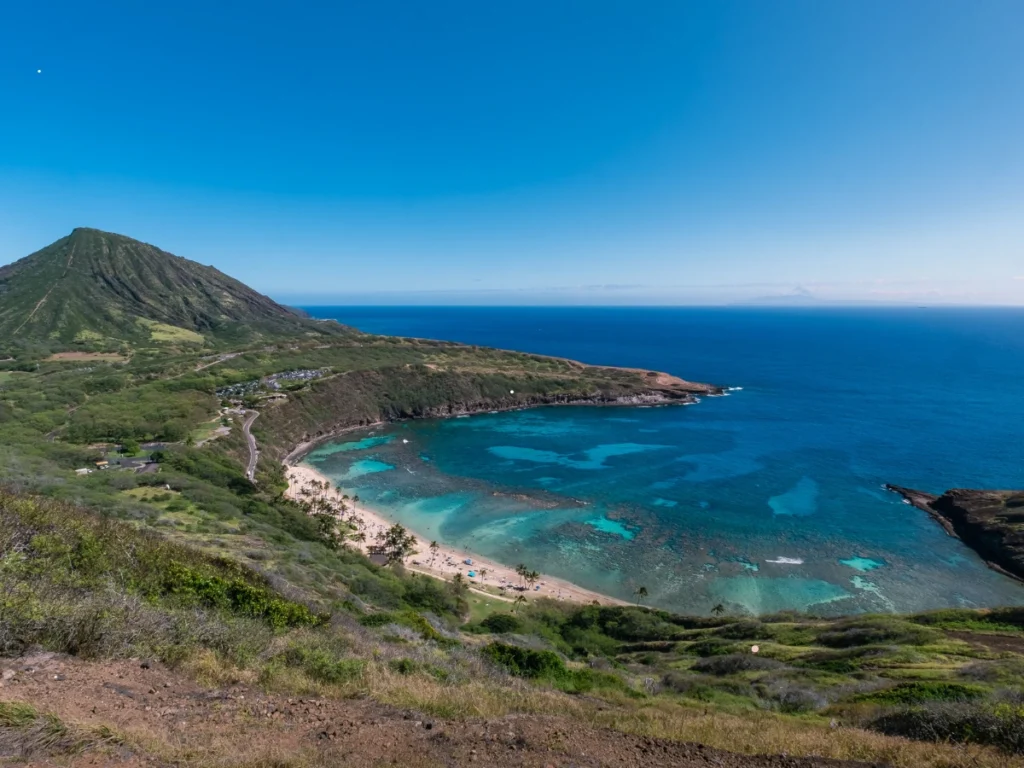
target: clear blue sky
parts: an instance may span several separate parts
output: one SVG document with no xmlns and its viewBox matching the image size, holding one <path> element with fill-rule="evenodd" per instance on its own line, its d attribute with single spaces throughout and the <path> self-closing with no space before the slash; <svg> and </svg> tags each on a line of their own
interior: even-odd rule
<svg viewBox="0 0 1024 768">
<path fill-rule="evenodd" d="M 39 1 L 6 4 L 0 26 L 0 264 L 22 256 L 82 225 L 117 231 L 222 269 L 280 299 L 296 302 L 660 303 L 790 299 L 1024 303 L 1024 5 L 1018 0 L 561 1 L 392 3 Z"/>
</svg>

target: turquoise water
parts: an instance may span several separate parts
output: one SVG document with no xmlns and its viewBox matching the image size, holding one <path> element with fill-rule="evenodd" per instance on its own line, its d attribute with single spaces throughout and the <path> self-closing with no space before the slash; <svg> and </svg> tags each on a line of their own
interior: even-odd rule
<svg viewBox="0 0 1024 768">
<path fill-rule="evenodd" d="M 721 601 L 732 612 L 760 613 L 791 608 L 827 613 L 921 609 L 949 605 L 981 606 L 1024 602 L 1022 586 L 992 571 L 958 541 L 947 536 L 930 518 L 881 488 L 886 481 L 937 492 L 949 487 L 1021 487 L 1024 462 L 1024 311 L 880 311 L 336 308 L 311 310 L 370 331 L 436 337 L 573 357 L 590 362 L 652 368 L 743 389 L 684 408 L 553 408 L 389 425 L 318 448 L 306 460 L 375 507 L 426 535 L 513 565 L 519 563 L 624 598 L 646 585 L 653 605 L 702 614 Z"/>
</svg>

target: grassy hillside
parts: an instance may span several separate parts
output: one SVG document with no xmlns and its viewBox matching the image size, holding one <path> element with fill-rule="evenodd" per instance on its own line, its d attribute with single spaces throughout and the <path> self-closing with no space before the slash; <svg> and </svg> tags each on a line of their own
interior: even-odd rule
<svg viewBox="0 0 1024 768">
<path fill-rule="evenodd" d="M 0 268 L 0 352 L 20 356 L 65 350 L 104 350 L 128 353 L 133 347 L 169 345 L 198 348 L 250 341 L 271 335 L 289 334 L 327 334 L 341 330 L 336 324 L 314 323 L 303 318 L 298 312 L 282 306 L 213 268 L 204 266 L 127 237 L 80 227 L 68 236 L 19 261 Z"/>
</svg>

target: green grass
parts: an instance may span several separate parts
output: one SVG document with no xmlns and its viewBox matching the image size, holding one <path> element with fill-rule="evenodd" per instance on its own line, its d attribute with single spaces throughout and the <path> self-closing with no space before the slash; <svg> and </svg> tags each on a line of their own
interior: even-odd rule
<svg viewBox="0 0 1024 768">
<path fill-rule="evenodd" d="M 157 342 L 195 344 L 202 344 L 206 341 L 203 335 L 185 328 L 140 318 L 137 321 L 149 331 L 150 340 Z"/>
</svg>

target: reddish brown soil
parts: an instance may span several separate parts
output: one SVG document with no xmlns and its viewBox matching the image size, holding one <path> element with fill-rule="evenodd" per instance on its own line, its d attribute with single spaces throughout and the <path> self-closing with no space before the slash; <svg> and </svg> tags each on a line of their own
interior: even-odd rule
<svg viewBox="0 0 1024 768">
<path fill-rule="evenodd" d="M 362 700 L 336 700 L 268 695 L 244 686 L 210 691 L 159 664 L 145 665 L 137 661 L 88 662 L 46 653 L 14 659 L 0 659 L 0 668 L 8 674 L 0 691 L 0 701 L 21 701 L 55 715 L 82 733 L 93 733 L 103 725 L 126 737 L 124 745 L 102 744 L 69 756 L 31 754 L 29 765 L 116 766 L 124 768 L 146 765 L 292 765 L 299 756 L 317 766 L 481 766 L 537 768 L 657 767 L 694 768 L 817 768 L 865 765 L 821 759 L 737 755 L 697 745 L 626 735 L 555 717 L 511 716 L 493 720 L 444 721 Z M 13 741 L 0 731 L 0 749 Z"/>
</svg>

